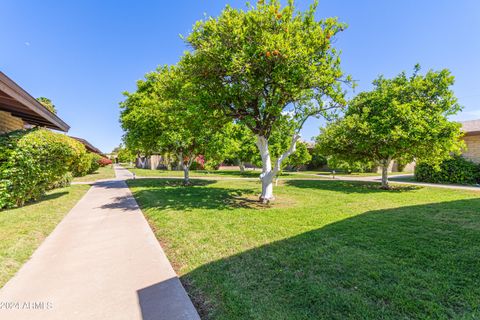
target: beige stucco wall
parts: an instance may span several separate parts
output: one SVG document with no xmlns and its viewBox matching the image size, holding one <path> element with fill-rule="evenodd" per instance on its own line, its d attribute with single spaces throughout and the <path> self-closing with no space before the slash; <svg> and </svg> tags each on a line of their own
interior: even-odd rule
<svg viewBox="0 0 480 320">
<path fill-rule="evenodd" d="M 16 130 L 21 129 L 24 127 L 24 123 L 22 119 L 13 116 L 8 112 L 0 111 L 0 133 L 4 133 Z"/>
<path fill-rule="evenodd" d="M 462 153 L 463 157 L 472 161 L 476 163 L 480 163 L 480 135 L 472 135 L 470 136 L 466 136 L 465 135 L 464 140 L 467 146 L 467 149 Z"/>
</svg>

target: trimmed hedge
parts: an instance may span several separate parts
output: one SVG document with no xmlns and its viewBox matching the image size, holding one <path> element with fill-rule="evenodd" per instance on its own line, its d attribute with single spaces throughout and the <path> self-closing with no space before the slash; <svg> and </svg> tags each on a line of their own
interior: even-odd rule
<svg viewBox="0 0 480 320">
<path fill-rule="evenodd" d="M 26 202 L 39 199 L 47 190 L 62 186 L 68 186 L 72 179 L 72 175 L 84 175 L 91 171 L 93 162 L 97 163 L 97 158 L 87 152 L 83 144 L 65 135 L 53 132 L 46 129 L 37 128 L 33 129 L 13 131 L 6 134 L 0 135 L 0 209 L 18 206 L 22 206 Z"/>
<path fill-rule="evenodd" d="M 480 165 L 474 163 L 460 156 L 455 156 L 450 159 L 445 160 L 438 167 L 424 163 L 418 163 L 415 169 L 415 177 L 417 181 L 435 183 L 471 184 L 474 184 L 480 182 Z"/>
</svg>

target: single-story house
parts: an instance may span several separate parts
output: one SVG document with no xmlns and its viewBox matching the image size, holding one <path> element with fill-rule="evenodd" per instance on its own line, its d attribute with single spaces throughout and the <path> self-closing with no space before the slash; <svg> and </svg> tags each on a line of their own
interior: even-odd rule
<svg viewBox="0 0 480 320">
<path fill-rule="evenodd" d="M 465 142 L 466 146 L 466 150 L 463 151 L 462 155 L 463 157 L 476 163 L 480 163 L 480 119 L 476 119 L 478 120 L 473 120 L 461 122 L 462 126 L 462 130 L 463 130 L 465 134 L 463 138 Z"/>
<path fill-rule="evenodd" d="M 65 122 L 56 115 L 50 111 L 12 80 L 0 71 L 0 133 L 4 133 L 16 130 L 37 126 L 44 127 L 65 132 L 67 132 L 70 128 Z"/>
<path fill-rule="evenodd" d="M 100 150 L 91 144 L 91 143 L 84 139 L 76 137 L 70 136 L 72 138 L 82 143 L 89 152 L 95 153 L 104 157 L 105 157 L 105 154 Z"/>
</svg>

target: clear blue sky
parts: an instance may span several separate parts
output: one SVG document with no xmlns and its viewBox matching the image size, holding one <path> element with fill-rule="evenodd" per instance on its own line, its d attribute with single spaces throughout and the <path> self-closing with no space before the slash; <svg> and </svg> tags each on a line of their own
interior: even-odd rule
<svg viewBox="0 0 480 320">
<path fill-rule="evenodd" d="M 195 21 L 202 18 L 204 13 L 216 16 L 227 3 L 235 7 L 245 7 L 245 1 L 179 0 L 175 1 L 145 0 L 141 1 L 103 0 L 62 1 L 2 0 L 0 4 L 0 69 L 35 97 L 44 96 L 51 98 L 57 106 L 59 116 L 71 126 L 69 134 L 85 138 L 105 152 L 109 152 L 121 142 L 122 131 L 118 123 L 119 110 L 118 103 L 123 99 L 122 92 L 135 90 L 135 82 L 158 65 L 175 63 L 186 47 L 178 34 L 187 34 Z M 462 120 L 480 118 L 480 0 L 454 1 L 449 0 L 359 1 L 321 0 L 317 18 L 336 16 L 350 27 L 338 37 L 336 45 L 343 50 L 342 59 L 344 70 L 358 80 L 358 91 L 369 89 L 371 81 L 378 75 L 392 76 L 403 70 L 410 71 L 415 63 L 421 63 L 423 70 L 449 68 L 456 77 L 455 92 L 465 109 L 455 120 Z M 307 123 L 302 136 L 307 140 L 317 134 L 321 121 L 315 120 Z M 298 6 L 305 8 L 311 1 L 297 1 Z"/>
</svg>

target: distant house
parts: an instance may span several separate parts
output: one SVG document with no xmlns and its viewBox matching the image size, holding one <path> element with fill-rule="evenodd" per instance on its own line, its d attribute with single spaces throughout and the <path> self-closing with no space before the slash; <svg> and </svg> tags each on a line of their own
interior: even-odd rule
<svg viewBox="0 0 480 320">
<path fill-rule="evenodd" d="M 463 157 L 472 161 L 476 163 L 480 163 L 480 119 L 476 119 L 478 120 L 473 120 L 461 122 L 462 126 L 462 130 L 463 130 L 465 134 L 463 138 L 466 144 L 466 150 L 463 151 L 462 155 Z"/>
<path fill-rule="evenodd" d="M 104 153 L 100 150 L 91 144 L 91 143 L 84 139 L 76 137 L 70 136 L 72 138 L 82 143 L 89 152 L 95 153 L 97 154 L 105 157 Z"/>
<path fill-rule="evenodd" d="M 12 80 L 0 71 L 0 133 L 4 133 L 16 130 L 37 126 L 67 132 L 70 128 L 65 122 L 56 115 L 50 111 Z"/>
</svg>

